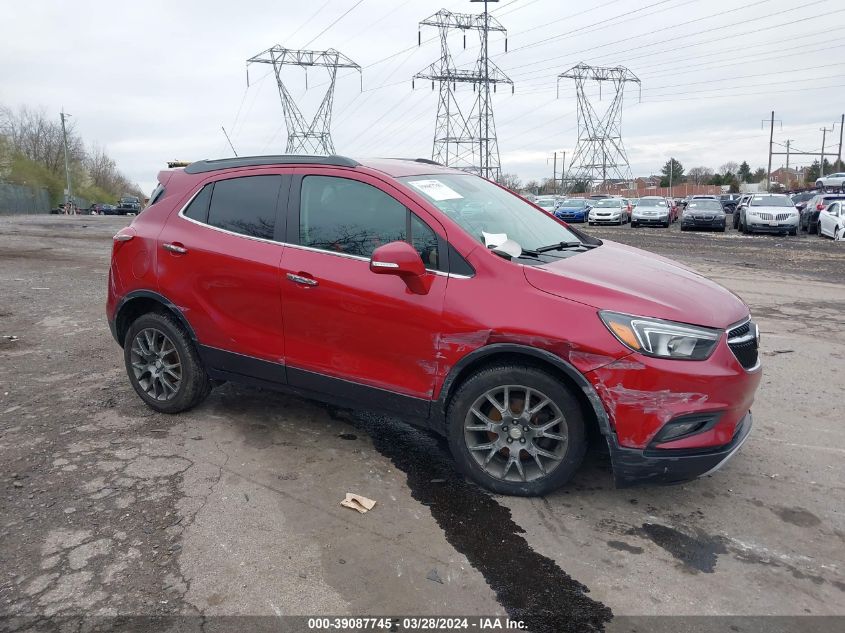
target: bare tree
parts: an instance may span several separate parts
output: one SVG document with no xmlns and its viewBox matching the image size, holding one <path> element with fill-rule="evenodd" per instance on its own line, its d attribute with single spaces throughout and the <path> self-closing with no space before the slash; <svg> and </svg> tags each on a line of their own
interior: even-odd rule
<svg viewBox="0 0 845 633">
<path fill-rule="evenodd" d="M 718 173 L 724 176 L 724 175 L 731 174 L 735 175 L 737 173 L 739 166 L 735 161 L 728 161 L 719 167 Z"/>
<path fill-rule="evenodd" d="M 498 184 L 499 184 L 514 192 L 518 191 L 522 187 L 522 183 L 519 177 L 515 174 L 506 173 L 502 173 L 497 179 Z"/>
<path fill-rule="evenodd" d="M 23 106 L 16 112 L 7 107 L 0 108 L 0 128 L 11 144 L 13 150 L 34 161 L 43 165 L 53 172 L 58 172 L 64 166 L 64 141 L 61 124 L 58 115 L 50 119 L 43 108 L 35 109 Z M 81 162 L 85 155 L 83 141 L 76 135 L 73 123 L 69 121 L 66 124 L 69 162 Z"/>
<path fill-rule="evenodd" d="M 700 166 L 698 167 L 694 167 L 689 170 L 687 174 L 688 181 L 693 184 L 698 185 L 707 184 L 714 174 L 713 170 L 707 167 Z"/>
</svg>

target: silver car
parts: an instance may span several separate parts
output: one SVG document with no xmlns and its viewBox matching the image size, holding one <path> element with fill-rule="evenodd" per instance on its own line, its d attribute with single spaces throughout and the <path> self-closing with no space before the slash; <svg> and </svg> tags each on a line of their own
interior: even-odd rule
<svg viewBox="0 0 845 633">
<path fill-rule="evenodd" d="M 666 198 L 654 196 L 647 196 L 639 199 L 638 204 L 633 208 L 631 219 L 631 226 L 635 228 L 641 225 L 657 225 L 668 227 L 671 222 L 671 211 Z"/>
<path fill-rule="evenodd" d="M 739 228 L 743 233 L 764 232 L 796 235 L 799 227 L 800 215 L 793 202 L 788 196 L 781 194 L 769 194 L 763 193 L 752 195 L 748 201 L 739 207 Z"/>
<path fill-rule="evenodd" d="M 596 200 L 588 215 L 588 221 L 589 225 L 602 224 L 616 224 L 621 225 L 629 221 L 632 207 L 630 203 L 627 199 L 614 197 Z"/>
</svg>

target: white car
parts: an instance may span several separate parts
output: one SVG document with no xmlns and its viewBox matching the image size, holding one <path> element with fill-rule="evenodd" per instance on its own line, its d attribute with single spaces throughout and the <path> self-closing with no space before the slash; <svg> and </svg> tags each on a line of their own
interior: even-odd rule
<svg viewBox="0 0 845 633">
<path fill-rule="evenodd" d="M 823 191 L 834 190 L 845 191 L 845 172 L 837 172 L 817 179 L 815 184 L 816 188 Z"/>
<path fill-rule="evenodd" d="M 818 233 L 820 237 L 825 236 L 831 237 L 837 241 L 841 241 L 845 240 L 845 204 L 842 202 L 834 202 L 820 212 L 819 216 Z"/>
<path fill-rule="evenodd" d="M 541 196 L 543 197 L 538 197 L 534 200 L 534 204 L 540 207 L 544 210 L 551 214 L 557 207 L 558 202 L 556 196 Z"/>
</svg>

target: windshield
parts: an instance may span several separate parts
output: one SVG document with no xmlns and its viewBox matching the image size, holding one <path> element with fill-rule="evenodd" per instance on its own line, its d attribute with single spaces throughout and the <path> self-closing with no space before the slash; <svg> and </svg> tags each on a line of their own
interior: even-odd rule
<svg viewBox="0 0 845 633">
<path fill-rule="evenodd" d="M 751 199 L 750 206 L 783 207 L 794 207 L 794 204 L 791 199 L 785 196 L 772 196 L 755 196 Z"/>
<path fill-rule="evenodd" d="M 555 204 L 554 200 L 543 199 L 535 201 L 537 205 L 543 208 L 552 208 L 556 205 Z"/>
<path fill-rule="evenodd" d="M 477 176 L 456 174 L 436 174 L 436 175 L 404 177 L 399 179 L 416 192 L 421 194 L 474 238 L 486 246 L 500 244 L 506 239 L 514 240 L 525 250 L 532 250 L 551 243 L 580 241 L 576 235 L 552 217 L 540 211 L 522 199 Z"/>
<path fill-rule="evenodd" d="M 562 207 L 573 208 L 586 208 L 586 201 L 583 199 L 566 199 L 561 205 Z"/>
<path fill-rule="evenodd" d="M 795 194 L 792 198 L 793 202 L 797 203 L 801 202 L 805 202 L 811 199 L 815 196 L 815 193 L 803 193 L 799 194 Z"/>
<path fill-rule="evenodd" d="M 693 199 L 688 206 L 689 209 L 714 211 L 723 209 L 720 201 L 709 199 Z"/>
<path fill-rule="evenodd" d="M 593 206 L 597 208 L 619 208 L 621 205 L 621 201 L 618 199 L 602 199 L 597 201 Z"/>
<path fill-rule="evenodd" d="M 644 198 L 639 200 L 638 207 L 648 207 L 667 206 L 666 200 L 660 199 L 646 199 Z"/>
</svg>

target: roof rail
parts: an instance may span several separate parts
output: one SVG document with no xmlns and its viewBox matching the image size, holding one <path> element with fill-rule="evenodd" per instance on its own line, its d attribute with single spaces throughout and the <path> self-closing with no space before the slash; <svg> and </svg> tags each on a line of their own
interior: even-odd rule
<svg viewBox="0 0 845 633">
<path fill-rule="evenodd" d="M 445 166 L 440 163 L 430 159 L 422 158 L 416 158 L 412 160 L 415 162 L 434 165 L 439 166 Z"/>
<path fill-rule="evenodd" d="M 360 163 L 350 158 L 336 155 L 325 156 L 303 155 L 269 155 L 265 156 L 250 156 L 198 161 L 191 163 L 184 169 L 187 174 L 196 174 L 231 168 L 272 165 L 295 164 L 314 164 L 347 167 L 357 167 Z"/>
</svg>

